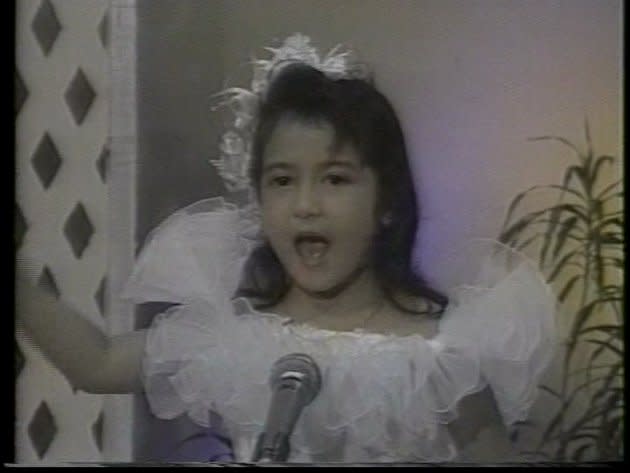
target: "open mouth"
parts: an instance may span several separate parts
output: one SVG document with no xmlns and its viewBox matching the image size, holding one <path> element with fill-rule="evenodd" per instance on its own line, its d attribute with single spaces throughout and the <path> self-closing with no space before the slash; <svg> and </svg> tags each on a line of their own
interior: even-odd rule
<svg viewBox="0 0 630 473">
<path fill-rule="evenodd" d="M 300 256 L 305 264 L 309 266 L 316 266 L 322 262 L 330 246 L 330 240 L 322 235 L 315 233 L 299 233 L 294 240 L 294 244 L 297 252 Z"/>
</svg>

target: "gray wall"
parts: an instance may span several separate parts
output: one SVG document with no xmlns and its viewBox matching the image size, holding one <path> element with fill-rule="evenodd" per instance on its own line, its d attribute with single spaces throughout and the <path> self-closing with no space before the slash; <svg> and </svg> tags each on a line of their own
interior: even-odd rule
<svg viewBox="0 0 630 473">
<path fill-rule="evenodd" d="M 138 62 L 139 152 L 138 189 L 138 241 L 142 241 L 147 232 L 174 210 L 198 199 L 214 195 L 222 191 L 222 184 L 208 161 L 217 151 L 217 135 L 220 131 L 214 115 L 210 113 L 211 95 L 222 89 L 223 71 L 222 61 L 223 25 L 220 2 L 204 0 L 138 0 Z"/>
<path fill-rule="evenodd" d="M 223 24 L 220 2 L 201 0 L 139 0 L 137 5 L 138 19 L 138 164 L 137 187 L 137 228 L 136 239 L 139 248 L 149 231 L 176 209 L 200 199 L 216 195 L 223 191 L 222 183 L 208 161 L 217 150 L 217 137 L 221 130 L 211 112 L 211 95 L 222 88 L 223 72 L 222 60 Z M 135 441 L 134 456 L 138 461 L 164 458 L 172 449 L 176 441 L 198 430 L 186 417 L 173 421 L 163 421 L 151 416 L 144 396 L 135 396 Z M 154 314 L 164 307 L 158 304 L 149 304 L 138 309 L 137 326 L 146 326 Z"/>
<path fill-rule="evenodd" d="M 227 86 L 248 85 L 250 69 L 245 64 L 252 55 L 264 56 L 263 48 L 295 32 L 306 33 L 323 51 L 340 42 L 355 48 L 374 70 L 377 86 L 390 98 L 402 121 L 420 190 L 419 198 L 423 209 L 422 233 L 418 237 L 417 260 L 430 280 L 442 287 L 449 276 L 441 261 L 453 246 L 474 236 L 496 236 L 509 200 L 527 186 L 558 181 L 571 157 L 562 147 L 528 142 L 528 137 L 554 133 L 583 145 L 583 119 L 588 116 L 596 151 L 621 156 L 621 1 L 609 0 L 139 0 L 139 105 L 140 163 L 138 189 L 138 241 L 169 212 L 194 200 L 223 192 L 208 158 L 216 151 L 216 141 L 221 129 L 218 116 L 210 114 L 211 95 Z M 152 456 L 188 428 L 183 420 L 173 424 L 146 419 L 147 411 L 138 412 L 137 458 Z"/>
</svg>

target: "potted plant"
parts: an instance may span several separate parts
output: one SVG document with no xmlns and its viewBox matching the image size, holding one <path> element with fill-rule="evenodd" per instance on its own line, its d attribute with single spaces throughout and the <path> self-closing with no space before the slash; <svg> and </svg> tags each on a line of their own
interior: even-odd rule
<svg viewBox="0 0 630 473">
<path fill-rule="evenodd" d="M 562 342 L 560 377 L 553 386 L 547 384 L 540 387 L 553 399 L 554 410 L 542 430 L 535 453 L 555 461 L 598 461 L 621 460 L 623 456 L 623 427 L 624 413 L 623 376 L 624 372 L 623 311 L 624 289 L 621 276 L 624 258 L 623 214 L 622 207 L 623 192 L 621 179 L 605 179 L 604 169 L 617 163 L 616 156 L 596 155 L 593 149 L 587 120 L 585 122 L 586 149 L 582 151 L 568 140 L 557 136 L 535 137 L 532 141 L 554 141 L 570 148 L 576 160 L 566 167 L 561 183 L 532 187 L 518 194 L 510 203 L 499 239 L 504 243 L 520 251 L 535 252 L 541 270 L 557 295 L 560 309 L 558 325 L 566 327 Z M 527 196 L 544 189 L 557 195 L 554 204 L 517 216 Z"/>
</svg>

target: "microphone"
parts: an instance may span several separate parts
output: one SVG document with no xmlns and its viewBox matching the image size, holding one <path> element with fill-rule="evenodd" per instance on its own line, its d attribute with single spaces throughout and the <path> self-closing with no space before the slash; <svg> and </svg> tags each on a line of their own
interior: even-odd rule
<svg viewBox="0 0 630 473">
<path fill-rule="evenodd" d="M 283 462 L 287 460 L 290 452 L 289 438 L 303 408 L 311 402 L 319 392 L 321 385 L 321 377 L 319 369 L 311 357 L 305 354 L 294 353 L 282 357 L 275 362 L 271 369 L 270 384 L 272 391 L 272 396 L 264 428 L 258 438 L 252 461 L 259 462 Z"/>
</svg>

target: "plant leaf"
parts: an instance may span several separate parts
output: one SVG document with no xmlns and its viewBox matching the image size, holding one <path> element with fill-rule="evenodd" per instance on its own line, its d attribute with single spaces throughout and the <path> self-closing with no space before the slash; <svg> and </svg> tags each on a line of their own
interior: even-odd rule
<svg viewBox="0 0 630 473">
<path fill-rule="evenodd" d="M 583 234 L 577 233 L 572 233 L 569 231 L 567 238 L 576 242 L 582 242 L 586 241 L 586 232 L 583 232 Z M 539 218 L 529 224 L 533 227 L 536 226 L 544 225 L 548 225 L 552 221 L 549 219 L 543 218 Z M 578 232 L 583 231 L 583 226 L 585 227 L 582 222 L 578 220 L 575 228 Z M 565 222 L 560 220 L 558 223 L 559 226 L 564 226 Z M 539 238 L 540 237 L 544 236 L 544 233 L 539 231 L 537 233 Z"/>
<path fill-rule="evenodd" d="M 572 331 L 570 338 L 572 340 L 577 340 L 577 333 L 579 333 L 583 326 L 588 320 L 595 307 L 602 304 L 612 301 L 617 301 L 621 299 L 614 297 L 604 297 L 593 300 L 579 309 L 576 315 L 575 320 L 573 324 Z"/>
<path fill-rule="evenodd" d="M 615 379 L 622 380 L 622 374 L 611 373 L 601 388 L 591 398 L 592 403 L 600 403 L 602 399 L 610 413 L 611 411 L 617 407 L 623 407 L 621 406 L 617 406 L 618 401 L 622 401 L 623 392 L 622 388 L 610 386 Z"/>
<path fill-rule="evenodd" d="M 561 191 L 561 197 L 565 193 L 569 193 L 573 195 L 583 201 L 587 198 L 581 193 L 572 188 L 559 185 L 555 184 L 548 184 L 544 185 L 533 186 L 532 190 L 539 188 L 552 189 L 556 189 Z"/>
<path fill-rule="evenodd" d="M 543 391 L 550 393 L 550 394 L 559 399 L 562 399 L 563 397 L 561 394 L 549 387 L 545 385 L 540 385 L 539 388 L 540 389 Z"/>
<path fill-rule="evenodd" d="M 545 458 L 549 460 L 552 460 L 553 458 L 550 454 L 541 450 L 521 450 L 523 451 L 518 452 L 525 456 L 540 456 Z"/>
<path fill-rule="evenodd" d="M 580 281 L 582 277 L 581 275 L 575 275 L 568 281 L 560 292 L 558 296 L 558 300 L 563 303 L 567 297 L 572 289 L 576 282 Z"/>
<path fill-rule="evenodd" d="M 595 277 L 598 288 L 603 287 L 605 283 L 604 280 L 604 264 L 603 259 L 601 255 L 601 245 L 596 242 L 594 251 L 593 260 L 595 272 Z"/>
<path fill-rule="evenodd" d="M 585 192 L 587 196 L 591 196 L 594 183 L 591 177 L 593 175 L 590 171 L 592 166 L 593 158 L 592 154 L 588 153 L 585 157 L 582 168 L 582 172 L 579 173 L 579 176 L 584 188 Z"/>
<path fill-rule="evenodd" d="M 597 220 L 594 222 L 599 222 L 605 218 L 614 217 L 623 217 L 624 215 L 624 210 L 613 210 L 615 211 L 611 211 L 604 214 Z"/>
<path fill-rule="evenodd" d="M 528 141 L 534 141 L 553 140 L 558 141 L 568 146 L 575 151 L 576 154 L 581 158 L 582 156 L 580 152 L 571 142 L 564 138 L 558 136 L 552 135 L 544 135 L 546 136 L 533 137 L 528 139 Z"/>
<path fill-rule="evenodd" d="M 601 458 L 605 460 L 615 459 L 616 457 L 620 457 L 618 450 L 616 438 L 623 434 L 622 424 L 623 420 L 623 416 L 618 416 L 608 422 L 602 426 L 602 435 L 600 436 L 601 442 L 599 446 L 601 453 Z"/>
<path fill-rule="evenodd" d="M 584 122 L 585 133 L 587 148 L 587 155 L 592 157 L 593 153 L 592 140 L 591 141 L 590 129 L 587 117 L 585 117 Z"/>
<path fill-rule="evenodd" d="M 529 238 L 523 242 L 519 243 L 515 248 L 519 251 L 523 250 L 537 239 L 543 236 L 542 235 L 541 233 L 536 233 L 536 234 Z"/>
<path fill-rule="evenodd" d="M 587 224 L 589 221 L 588 214 L 588 210 L 582 206 L 577 206 L 579 205 L 573 204 L 563 203 L 545 210 L 553 211 L 559 207 L 559 210 L 567 212 L 574 215 Z"/>
<path fill-rule="evenodd" d="M 615 391 L 613 387 L 611 390 L 611 385 L 613 381 L 621 375 L 622 367 L 623 369 L 622 363 L 617 363 L 610 367 L 608 372 L 605 376 L 603 385 L 599 391 L 592 397 L 593 402 L 598 401 L 600 397 Z M 616 391 L 614 395 L 616 400 L 618 397 Z"/>
<path fill-rule="evenodd" d="M 577 336 L 592 332 L 599 332 L 599 331 L 607 333 L 621 334 L 623 327 L 618 325 L 600 325 L 586 328 L 581 330 L 577 333 Z"/>
<path fill-rule="evenodd" d="M 598 306 L 614 298 L 605 297 L 607 298 L 598 298 L 581 307 L 576 314 L 571 330 L 571 333 L 569 337 L 567 348 L 567 353 L 565 356 L 565 367 L 564 365 L 565 372 L 568 372 L 568 364 L 570 363 L 570 359 L 574 349 L 579 339 L 577 335 L 584 325 L 590 318 L 596 306 Z"/>
<path fill-rule="evenodd" d="M 544 445 L 548 443 L 551 439 L 556 430 L 560 427 L 565 413 L 562 407 L 554 416 L 548 424 L 540 439 L 537 450 L 541 450 Z"/>
<path fill-rule="evenodd" d="M 595 434 L 591 433 L 582 433 L 572 436 L 569 440 L 573 442 L 582 439 L 596 439 L 599 437 Z"/>
<path fill-rule="evenodd" d="M 599 200 L 603 199 L 606 194 L 622 183 L 622 179 L 617 179 L 619 180 L 615 181 L 607 186 L 598 193 L 595 197 L 595 198 Z M 619 194 L 623 195 L 623 191 L 621 191 L 617 194 Z"/>
<path fill-rule="evenodd" d="M 604 164 L 608 163 L 612 165 L 616 161 L 615 157 L 607 155 L 603 155 L 596 158 L 595 163 L 589 177 L 593 184 L 594 185 L 597 180 L 600 169 Z"/>
<path fill-rule="evenodd" d="M 549 222 L 544 238 L 539 258 L 540 262 L 544 267 L 546 260 L 547 252 L 553 238 L 554 233 L 557 226 L 560 220 L 560 214 L 563 209 L 559 205 L 552 208 L 549 218 Z M 574 220 L 573 225 L 574 225 L 577 218 L 575 217 L 571 217 L 565 221 L 565 225 L 569 221 Z M 561 233 L 565 228 L 564 226 L 561 230 Z"/>
<path fill-rule="evenodd" d="M 547 280 L 550 283 L 558 276 L 561 270 L 571 262 L 571 258 L 577 255 L 584 255 L 583 249 L 579 248 L 566 254 L 558 261 L 553 269 L 550 274 Z"/>
<path fill-rule="evenodd" d="M 605 407 L 597 409 L 591 409 L 587 410 L 583 416 L 575 422 L 573 424 L 564 434 L 566 438 L 572 438 L 577 435 L 583 425 L 592 420 L 602 416 L 609 410 Z"/>
<path fill-rule="evenodd" d="M 554 434 L 560 426 L 569 406 L 571 405 L 579 392 L 585 389 L 590 385 L 597 381 L 606 378 L 603 376 L 588 382 L 582 383 L 573 390 L 568 397 L 562 402 L 562 406 L 555 415 L 547 426 L 541 438 L 538 449 L 541 449 L 543 445 L 552 440 L 560 438 L 567 439 L 567 432 L 562 432 Z M 574 423 L 572 428 L 573 432 L 578 432 L 580 426 L 595 417 L 601 415 L 601 412 L 591 407 Z M 555 395 L 559 398 L 563 397 L 548 387 L 545 390 Z M 595 415 L 592 414 L 594 409 Z"/>
<path fill-rule="evenodd" d="M 521 242 L 519 242 L 519 236 L 523 236 L 526 231 L 532 229 L 536 226 L 549 224 L 550 220 L 541 217 L 539 214 L 535 219 L 524 224 L 520 223 L 522 219 L 511 225 L 502 235 L 498 237 L 501 242 L 515 248 L 520 249 L 525 248 L 537 239 L 541 238 L 545 235 L 541 232 L 537 232 L 532 236 Z M 570 230 L 567 234 L 567 239 L 581 243 L 586 240 L 586 234 L 582 235 L 575 233 L 571 233 Z M 579 229 L 582 222 L 578 221 L 574 228 Z M 564 222 L 560 222 L 559 225 L 564 225 Z"/>
<path fill-rule="evenodd" d="M 615 244 L 613 245 L 623 244 L 623 238 L 621 238 L 619 234 L 615 232 L 603 232 L 602 234 L 601 232 L 601 237 L 600 242 L 603 244 L 608 244 L 606 245 Z"/>
<path fill-rule="evenodd" d="M 603 206 L 608 202 L 614 199 L 618 198 L 623 199 L 624 195 L 624 191 L 620 191 L 612 194 L 602 199 L 601 198 L 602 206 Z M 622 210 L 618 212 L 620 213 L 618 214 L 623 214 L 623 210 Z"/>
<path fill-rule="evenodd" d="M 566 409 L 573 404 L 579 393 L 599 382 L 603 382 L 606 383 L 612 376 L 614 377 L 612 370 L 617 366 L 615 365 L 608 374 L 601 375 L 595 378 L 588 379 L 584 381 L 574 388 L 569 394 L 563 402 L 563 408 Z M 592 402 L 588 407 L 585 412 L 592 410 L 597 406 Z"/>
<path fill-rule="evenodd" d="M 620 356 L 623 356 L 623 350 L 618 347 L 615 346 L 611 343 L 599 340 L 591 339 L 587 340 L 586 341 L 586 342 L 598 345 L 600 345 L 604 346 L 614 352 Z"/>
<path fill-rule="evenodd" d="M 584 192 L 585 197 L 583 198 L 584 202 L 588 200 L 588 196 L 590 192 L 589 185 L 586 178 L 586 170 L 583 166 L 573 165 L 568 167 L 564 175 L 563 179 L 562 186 L 568 188 L 571 181 L 571 178 L 575 175 L 578 181 L 581 185 Z M 580 192 L 576 191 L 581 194 Z"/>
<path fill-rule="evenodd" d="M 562 226 L 558 232 L 554 249 L 552 254 L 554 259 L 556 258 L 563 246 L 570 231 L 575 225 L 578 220 L 577 217 L 572 217 L 567 219 L 564 226 Z"/>
<path fill-rule="evenodd" d="M 599 346 L 590 354 L 589 359 L 587 363 L 587 378 L 590 378 L 590 374 L 591 368 L 595 362 L 604 351 L 606 347 L 604 346 Z M 615 338 L 615 334 L 610 334 L 607 339 L 607 341 L 611 341 Z M 612 366 L 616 366 L 614 363 Z"/>
<path fill-rule="evenodd" d="M 608 259 L 612 262 L 614 266 L 619 268 L 623 268 L 624 264 L 624 260 L 621 258 L 609 257 L 611 258 L 606 258 Z"/>
<path fill-rule="evenodd" d="M 591 231 L 594 239 L 598 233 L 602 233 L 605 228 L 612 225 L 618 227 L 621 232 L 623 229 L 623 220 L 619 217 L 611 217 L 598 221 Z"/>
<path fill-rule="evenodd" d="M 608 364 L 604 364 L 606 365 L 600 365 L 589 367 L 576 368 L 569 373 L 570 376 L 579 374 L 590 369 L 590 370 L 609 369 L 615 365 Z"/>
<path fill-rule="evenodd" d="M 579 219 L 576 223 L 576 228 L 581 230 L 585 228 L 585 226 L 581 227 L 580 224 L 584 224 L 584 222 L 580 220 Z M 549 224 L 551 220 L 545 219 L 544 219 L 537 221 L 541 224 Z M 566 226 L 567 222 L 565 221 L 558 221 L 558 225 L 562 226 Z M 585 238 L 579 237 L 578 240 L 582 240 Z"/>
<path fill-rule="evenodd" d="M 600 292 L 603 298 L 604 297 L 621 298 L 623 294 L 623 289 L 620 285 L 611 284 L 607 285 L 601 287 Z M 618 258 L 604 258 L 605 260 L 609 260 L 616 263 L 618 261 L 624 262 Z"/>
<path fill-rule="evenodd" d="M 571 457 L 572 461 L 578 462 L 582 461 L 586 452 L 589 448 L 593 448 L 595 447 L 591 444 L 586 444 L 581 446 L 573 453 Z"/>
<path fill-rule="evenodd" d="M 505 228 L 510 221 L 512 217 L 513 212 L 514 212 L 521 201 L 525 197 L 532 191 L 540 187 L 541 186 L 533 186 L 521 192 L 514 197 L 511 202 L 506 213 L 506 216 L 502 227 Z"/>
<path fill-rule="evenodd" d="M 537 218 L 542 215 L 546 211 L 536 211 L 528 214 L 518 220 L 502 232 L 499 237 L 499 241 L 506 244 L 510 242 L 516 237 L 532 223 Z"/>
<path fill-rule="evenodd" d="M 521 201 L 535 186 L 533 187 L 521 192 L 514 197 L 511 202 L 506 213 L 506 216 L 504 220 L 503 228 L 505 228 L 510 221 L 512 214 Z"/>
</svg>

